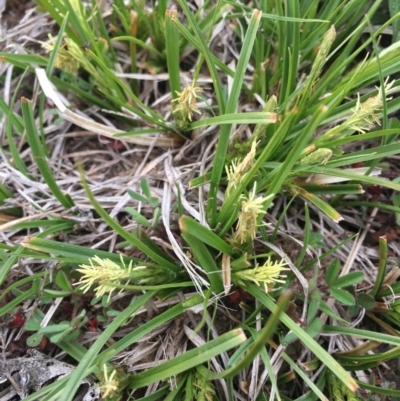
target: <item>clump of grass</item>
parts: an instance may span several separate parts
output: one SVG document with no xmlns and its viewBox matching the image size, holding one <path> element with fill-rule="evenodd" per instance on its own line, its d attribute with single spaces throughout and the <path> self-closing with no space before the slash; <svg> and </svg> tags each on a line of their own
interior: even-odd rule
<svg viewBox="0 0 400 401">
<path fill-rule="evenodd" d="M 397 331 L 400 320 L 395 299 L 400 291 L 397 262 L 388 257 L 391 244 L 382 234 L 372 256 L 358 252 L 374 222 L 369 218 L 386 212 L 400 213 L 396 191 L 400 191 L 400 182 L 380 177 L 387 167 L 398 169 L 394 161 L 400 150 L 397 119 L 390 117 L 398 111 L 398 46 L 380 40 L 389 26 L 397 36 L 399 14 L 395 1 L 390 2 L 391 15 L 385 15 L 383 1 L 260 2 L 254 8 L 237 2 L 206 4 L 200 9 L 182 0 L 177 10 L 164 0 L 150 7 L 145 3 L 116 1 L 109 10 L 99 4 L 90 9 L 78 2 L 37 0 L 58 26 L 58 36 L 40 39 L 43 49 L 39 55 L 27 48 L 27 54 L 0 53 L 11 72 L 4 81 L 5 89 L 16 88 L 14 98 L 0 101 L 6 139 L 3 144 L 4 166 L 15 175 L 3 176 L 0 201 L 4 217 L 4 243 L 0 248 L 1 315 L 5 325 L 29 331 L 28 346 L 41 346 L 49 340 L 77 362 L 76 370 L 65 379 L 37 390 L 29 399 L 72 401 L 86 375 L 96 375 L 104 399 L 133 396 L 139 399 L 229 400 L 252 399 L 325 399 L 339 393 L 348 398 L 399 396 L 382 363 L 399 357 Z M 75 137 L 72 145 L 66 140 L 71 124 L 111 139 L 100 160 L 99 143 Z M 18 102 L 16 89 L 36 76 L 44 93 L 33 90 Z M 365 201 L 362 193 L 372 185 L 384 188 L 386 197 Z M 371 367 L 388 379 L 383 383 L 364 380 Z M 82 145 L 78 163 L 68 162 Z M 124 143 L 126 153 L 118 154 L 117 140 Z M 23 263 L 27 272 L 18 277 L 18 263 Z M 59 113 L 63 122 L 53 123 L 52 114 Z M 30 154 L 14 143 L 28 144 Z M 148 345 L 163 338 L 158 349 Z M 96 332 L 96 338 L 87 338 L 87 330 Z M 398 258 L 397 246 L 390 250 Z M 337 225 L 345 219 L 347 228 Z"/>
</svg>

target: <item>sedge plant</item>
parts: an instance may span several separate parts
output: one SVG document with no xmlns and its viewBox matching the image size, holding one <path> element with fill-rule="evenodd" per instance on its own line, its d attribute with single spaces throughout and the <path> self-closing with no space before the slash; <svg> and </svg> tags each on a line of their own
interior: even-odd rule
<svg viewBox="0 0 400 401">
<path fill-rule="evenodd" d="M 253 4 L 225 1 L 199 5 L 181 0 L 175 6 L 167 0 L 86 4 L 70 0 L 39 0 L 35 12 L 53 20 L 58 32 L 35 39 L 42 49 L 25 46 L 23 55 L 6 48 L 0 55 L 9 72 L 2 80 L 5 96 L 11 89 L 25 88 L 24 97 L 0 98 L 4 137 L 2 148 L 4 171 L 0 191 L 3 242 L 0 246 L 0 313 L 4 326 L 29 331 L 28 345 L 46 347 L 45 341 L 65 352 L 76 365 L 74 372 L 58 381 L 30 392 L 29 399 L 72 401 L 85 378 L 92 375 L 104 399 L 115 400 L 123 398 L 181 400 L 327 399 L 340 393 L 346 399 L 380 395 L 398 397 L 400 393 L 388 376 L 385 382 L 364 379 L 372 367 L 384 377 L 385 362 L 399 358 L 398 266 L 389 256 L 390 240 L 381 234 L 372 260 L 363 247 L 368 233 L 375 227 L 371 217 L 391 212 L 398 216 L 400 183 L 387 173 L 400 153 L 398 134 L 399 87 L 398 4 L 395 0 L 293 1 L 260 1 Z M 383 188 L 379 198 L 362 198 L 371 186 Z M 72 127 L 97 135 L 88 140 Z M 399 258 L 397 247 L 391 253 Z"/>
</svg>

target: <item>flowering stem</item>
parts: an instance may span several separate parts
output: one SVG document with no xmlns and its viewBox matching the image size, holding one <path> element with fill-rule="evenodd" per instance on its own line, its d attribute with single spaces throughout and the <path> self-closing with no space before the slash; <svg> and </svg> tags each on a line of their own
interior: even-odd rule
<svg viewBox="0 0 400 401">
<path fill-rule="evenodd" d="M 192 281 L 188 281 L 186 282 L 182 282 L 166 284 L 156 285 L 129 285 L 115 284 L 111 284 L 113 288 L 117 289 L 130 290 L 146 291 L 149 290 L 160 290 L 168 288 L 190 287 L 194 287 L 194 283 Z"/>
</svg>

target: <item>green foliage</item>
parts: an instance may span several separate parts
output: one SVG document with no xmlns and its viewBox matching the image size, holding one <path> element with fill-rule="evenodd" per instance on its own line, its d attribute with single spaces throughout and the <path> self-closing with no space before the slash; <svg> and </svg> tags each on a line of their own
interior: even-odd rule
<svg viewBox="0 0 400 401">
<path fill-rule="evenodd" d="M 151 192 L 150 187 L 146 179 L 142 179 L 141 182 L 142 195 L 134 191 L 128 190 L 128 193 L 132 199 L 145 204 L 149 204 L 153 209 L 153 218 L 151 222 L 148 219 L 135 209 L 131 207 L 126 207 L 125 210 L 132 215 L 132 218 L 138 223 L 143 226 L 148 227 L 156 227 L 159 221 L 161 211 L 158 205 L 159 201 L 156 197 L 151 196 Z"/>
<path fill-rule="evenodd" d="M 44 335 L 48 337 L 51 342 L 58 343 L 63 340 L 68 341 L 74 341 L 81 334 L 79 329 L 87 323 L 88 319 L 85 315 L 85 311 L 82 311 L 80 314 L 70 321 L 66 321 L 55 324 L 51 324 L 44 327 L 40 327 L 40 322 L 36 318 L 27 321 L 24 328 L 28 331 L 38 331 L 27 339 L 28 346 L 35 347 L 39 345 Z"/>
<path fill-rule="evenodd" d="M 336 253 L 351 237 L 332 247 L 314 223 L 327 219 L 335 225 L 355 206 L 366 222 L 368 207 L 394 213 L 397 226 L 400 221 L 400 179 L 379 178 L 381 163 L 400 154 L 398 121 L 389 118 L 400 110 L 399 83 L 391 78 L 399 75 L 399 1 L 383 0 L 261 1 L 251 5 L 228 1 L 206 2 L 198 10 L 193 2 L 178 0 L 176 11 L 167 0 L 155 2 L 115 0 L 105 17 L 102 2 L 87 3 L 70 0 L 37 0 L 38 5 L 60 26 L 58 36 L 48 40 L 39 56 L 27 48 L 25 54 L 1 53 L 2 62 L 14 65 L 18 83 L 11 101 L 0 99 L 0 112 L 5 122 L 6 145 L 2 151 L 6 163 L 29 181 L 40 181 L 33 191 L 40 201 L 23 198 L 28 204 L 11 205 L 19 194 L 0 183 L 0 215 L 19 241 L 0 245 L 0 314 L 5 324 L 33 299 L 35 303 L 23 328 L 30 333 L 26 344 L 35 348 L 47 338 L 79 363 L 76 370 L 62 382 L 48 385 L 32 396 L 49 400 L 71 401 L 86 375 L 96 374 L 105 399 L 117 400 L 132 389 L 153 386 L 154 393 L 142 399 L 217 400 L 220 393 L 234 401 L 237 379 L 251 377 L 250 399 L 272 390 L 277 399 L 317 399 L 358 400 L 357 387 L 380 394 L 398 396 L 398 390 L 373 383 L 359 383 L 351 372 L 376 368 L 384 361 L 399 357 L 400 302 L 388 304 L 386 296 L 399 297 L 400 289 L 395 269 L 388 272 L 388 238 L 379 238 L 379 259 L 373 286 L 360 286 L 367 277 L 362 271 L 344 271 Z M 50 159 L 45 116 L 46 95 L 55 103 L 61 119 L 105 136 L 141 147 L 154 147 L 176 147 L 193 138 L 193 143 L 150 160 L 166 161 L 164 174 L 147 170 L 139 185 L 127 191 L 132 206 L 125 207 L 122 218 L 109 211 L 92 189 L 90 177 L 78 168 L 84 190 L 76 199 L 66 193 Z M 165 333 L 169 324 L 184 321 L 178 329 L 193 343 L 155 366 L 131 373 L 112 367 L 114 357 L 127 353 L 151 332 Z M 121 254 L 105 251 L 102 244 L 76 245 L 68 237 L 80 237 L 76 224 L 82 223 L 81 196 L 85 198 L 96 218 L 113 231 L 113 245 Z M 325 334 L 350 335 L 367 339 L 359 347 L 332 355 L 321 345 Z M 180 177 L 168 163 L 172 160 L 181 168 L 198 136 L 211 130 L 217 143 L 201 142 L 202 168 L 185 167 Z M 68 109 L 36 69 L 43 92 L 39 96 L 27 86 L 20 102 L 16 95 L 38 66 L 47 68 L 44 74 L 71 103 Z M 345 327 L 361 311 L 389 334 Z M 115 129 L 84 118 L 72 110 L 87 107 L 111 117 Z M 56 262 L 56 268 L 24 269 L 22 278 L 13 274 L 21 258 L 25 261 Z M 380 186 L 390 193 L 384 202 L 360 198 L 368 185 Z M 88 349 L 79 342 L 94 318 L 102 328 Z M 153 181 L 165 192 L 176 189 L 173 208 L 154 195 Z M 298 231 L 285 233 L 281 229 L 291 211 L 297 207 Z M 300 246 L 295 258 L 277 246 L 285 238 Z M 296 276 L 304 293 L 295 295 L 292 312 L 287 306 L 291 295 L 280 288 L 296 288 Z M 261 365 L 269 377 L 259 388 L 254 381 Z M 319 263 L 333 253 L 333 258 L 320 281 Z M 75 312 L 64 317 L 57 308 L 63 302 L 70 303 Z M 166 224 L 168 215 L 178 209 L 179 227 Z M 237 296 L 243 319 L 240 324 L 232 310 Z M 222 309 L 234 327 L 218 326 Z M 370 352 L 377 344 L 396 346 L 384 352 Z M 31 208 L 39 214 L 13 222 Z M 289 382 L 299 383 L 303 383 L 292 393 L 286 389 Z M 31 158 L 27 158 L 17 143 L 29 146 Z M 142 77 L 154 81 L 150 96 Z M 265 218 L 274 203 L 278 218 Z M 392 29 L 392 45 L 380 40 Z M 176 377 L 176 386 L 156 385 Z M 190 188 L 183 186 L 185 174 L 191 177 Z M 135 323 L 136 316 L 144 310 L 147 316 Z M 130 297 L 128 302 L 120 301 L 119 292 Z M 42 213 L 46 203 L 58 206 Z M 325 325 L 327 317 L 341 325 Z M 54 304 L 53 316 L 45 314 Z M 197 188 L 201 202 L 194 198 Z"/>
<path fill-rule="evenodd" d="M 338 301 L 346 305 L 354 305 L 355 301 L 354 297 L 351 292 L 355 290 L 349 291 L 351 286 L 360 282 L 364 279 L 364 274 L 361 272 L 356 272 L 350 273 L 346 275 L 338 277 L 341 269 L 340 262 L 337 260 L 333 260 L 327 269 L 326 274 L 326 281 L 329 287 L 330 292 L 333 297 Z"/>
</svg>

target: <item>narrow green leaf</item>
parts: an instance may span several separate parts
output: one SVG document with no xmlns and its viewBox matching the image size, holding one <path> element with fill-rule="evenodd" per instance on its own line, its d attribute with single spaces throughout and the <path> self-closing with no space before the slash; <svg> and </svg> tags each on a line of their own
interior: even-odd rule
<svg viewBox="0 0 400 401">
<path fill-rule="evenodd" d="M 44 336 L 44 335 L 39 333 L 35 333 L 27 338 L 26 342 L 29 347 L 38 347 L 41 342 Z"/>
<path fill-rule="evenodd" d="M 246 113 L 236 113 L 226 114 L 214 117 L 206 118 L 194 122 L 190 125 L 190 129 L 197 129 L 203 127 L 207 127 L 211 125 L 243 124 L 267 124 L 276 123 L 277 119 L 276 113 L 258 112 L 250 112 Z"/>
<path fill-rule="evenodd" d="M 47 58 L 37 55 L 22 54 L 10 53 L 4 53 L 0 52 L 0 57 L 3 61 L 19 67 L 26 70 L 27 65 L 36 65 L 47 66 L 48 61 Z M 33 68 L 32 67 L 28 69 L 33 72 Z"/>
<path fill-rule="evenodd" d="M 374 393 L 379 394 L 386 396 L 393 397 L 390 399 L 400 398 L 400 390 L 393 389 L 389 388 L 375 386 L 367 383 L 356 380 L 360 387 L 368 391 L 370 391 Z"/>
<path fill-rule="evenodd" d="M 379 239 L 379 262 L 377 274 L 372 291 L 370 293 L 371 296 L 374 297 L 378 294 L 382 287 L 386 274 L 387 267 L 388 249 L 387 239 L 386 236 L 380 236 Z"/>
<path fill-rule="evenodd" d="M 9 148 L 15 164 L 19 171 L 29 178 L 33 180 L 32 176 L 27 167 L 25 163 L 22 159 L 15 143 L 14 144 L 15 140 L 13 136 L 13 128 L 20 132 L 19 127 L 20 123 L 13 113 L 16 97 L 20 90 L 21 85 L 24 81 L 27 70 L 26 68 L 16 87 L 13 95 L 8 109 L 7 116 L 6 134 Z M 0 100 L 3 102 L 3 99 Z"/>
<path fill-rule="evenodd" d="M 260 22 L 262 13 L 255 9 L 252 14 L 239 57 L 235 76 L 232 85 L 232 90 L 230 94 L 224 114 L 235 113 L 236 110 L 240 92 L 251 54 Z M 231 129 L 231 124 L 221 126 L 220 134 L 214 159 L 214 163 L 212 171 L 210 191 L 210 201 L 208 206 L 208 210 L 211 215 L 211 223 L 214 227 L 217 222 L 217 191 L 225 165 L 225 161 L 228 148 Z"/>
<path fill-rule="evenodd" d="M 300 368 L 299 364 L 292 359 L 285 353 L 283 353 L 282 357 L 288 364 L 297 374 L 311 390 L 295 400 L 298 401 L 316 401 L 318 397 L 322 401 L 330 401 L 323 393 L 325 386 L 325 374 L 320 374 L 316 383 L 312 380 L 304 370 Z M 286 398 L 282 398 L 286 401 L 288 401 L 291 399 Z"/>
<path fill-rule="evenodd" d="M 353 195 L 351 194 L 359 195 L 364 193 L 361 185 L 357 184 L 329 184 L 323 185 L 311 184 L 309 185 L 302 185 L 301 187 L 306 191 L 315 195 Z"/>
<path fill-rule="evenodd" d="M 202 374 L 208 379 L 213 380 L 221 378 L 231 378 L 240 372 L 251 363 L 252 363 L 255 357 L 265 345 L 273 334 L 279 323 L 279 321 L 283 312 L 286 308 L 291 298 L 291 291 L 285 291 L 279 298 L 275 306 L 275 308 L 264 327 L 260 332 L 253 344 L 243 358 L 236 364 L 225 371 L 216 373 L 208 372 L 201 370 Z"/>
<path fill-rule="evenodd" d="M 192 375 L 189 373 L 185 373 L 181 375 L 180 375 L 178 381 L 170 393 L 164 399 L 163 397 L 163 401 L 174 401 L 180 399 L 183 395 L 182 393 L 184 392 L 187 398 L 190 393 L 190 389 L 188 394 L 188 383 L 192 384 L 190 379 L 188 379 L 188 375 L 191 379 Z M 191 387 L 192 392 L 193 392 L 193 388 Z M 185 388 L 183 387 L 185 384 Z"/>
<path fill-rule="evenodd" d="M 344 276 L 342 276 L 333 281 L 334 282 L 330 284 L 330 287 L 335 288 L 341 288 L 356 284 L 360 282 L 364 279 L 364 274 L 361 272 L 352 272 Z"/>
<path fill-rule="evenodd" d="M 216 264 L 213 258 L 204 243 L 194 236 L 186 232 L 183 236 L 191 248 L 194 257 L 199 266 L 206 272 L 208 280 L 210 281 L 212 290 L 217 294 L 222 293 L 224 288 L 223 287 L 221 272 L 221 270 Z"/>
<path fill-rule="evenodd" d="M 64 331 L 70 328 L 70 323 L 68 322 L 65 322 L 57 324 L 52 324 L 45 327 L 40 328 L 39 333 L 45 334 L 56 333 Z"/>
<path fill-rule="evenodd" d="M 130 213 L 133 219 L 134 220 L 141 225 L 145 226 L 146 227 L 150 227 L 151 225 L 148 220 L 135 209 L 132 207 L 126 207 L 125 210 L 126 212 Z"/>
<path fill-rule="evenodd" d="M 296 186 L 290 186 L 290 189 L 293 194 L 297 193 L 301 196 L 306 200 L 313 204 L 326 215 L 330 218 L 336 223 L 344 219 L 335 209 L 322 199 L 300 187 Z"/>
<path fill-rule="evenodd" d="M 330 168 L 335 167 L 349 166 L 350 165 L 357 162 L 363 162 L 381 159 L 385 157 L 389 157 L 398 154 L 400 151 L 400 144 L 393 144 L 382 146 L 377 146 L 372 149 L 365 150 L 356 152 L 352 152 L 347 155 L 344 155 L 339 158 L 331 159 L 327 164 Z"/>
<path fill-rule="evenodd" d="M 21 104 L 27 135 L 27 139 L 31 149 L 35 161 L 43 177 L 52 193 L 63 206 L 68 209 L 74 206 L 72 199 L 68 196 L 64 195 L 58 186 L 52 174 L 46 158 L 45 152 L 43 150 L 37 130 L 30 101 L 22 97 Z"/>
<path fill-rule="evenodd" d="M 331 295 L 338 301 L 344 304 L 345 305 L 351 306 L 355 304 L 355 300 L 352 294 L 351 295 L 348 291 L 338 288 L 330 288 Z"/>
<path fill-rule="evenodd" d="M 223 114 L 225 111 L 225 101 L 223 95 L 220 77 L 219 76 L 209 47 L 197 22 L 195 17 L 189 7 L 189 6 L 185 0 L 177 0 L 182 9 L 188 21 L 188 25 L 193 29 L 195 37 L 199 46 L 199 50 L 206 62 L 209 71 L 211 76 L 218 107 L 220 114 Z"/>
<path fill-rule="evenodd" d="M 163 324 L 183 314 L 186 310 L 204 302 L 203 295 L 197 294 L 168 309 L 164 312 L 138 327 L 138 328 L 127 334 L 121 339 L 108 348 L 99 355 L 100 360 L 105 358 L 109 355 L 111 355 L 107 360 L 112 356 L 121 352 L 139 340 L 144 336 L 159 327 Z"/>
<path fill-rule="evenodd" d="M 280 321 L 296 334 L 297 336 L 311 352 L 327 366 L 350 390 L 355 391 L 357 390 L 358 386 L 354 379 L 346 372 L 338 362 L 334 360 L 332 356 L 325 350 L 288 316 L 283 312 L 280 317 Z M 276 311 L 276 306 L 270 298 L 263 291 L 253 284 L 246 284 L 244 289 L 251 294 L 270 310 L 272 312 Z"/>
<path fill-rule="evenodd" d="M 135 303 L 132 304 L 119 314 L 105 329 L 91 346 L 83 357 L 79 364 L 69 378 L 64 390 L 57 401 L 73 401 L 75 394 L 84 378 L 93 371 L 93 366 L 98 355 L 103 347 L 115 331 L 123 324 L 140 308 L 150 299 L 155 295 L 156 291 L 151 291 L 137 298 Z"/>
<path fill-rule="evenodd" d="M 301 266 L 302 263 L 307 251 L 309 246 L 310 234 L 310 218 L 309 209 L 307 203 L 304 204 L 305 216 L 305 223 L 303 233 L 304 231 L 303 243 L 301 251 L 297 259 L 294 264 L 296 265 L 294 266 Z"/>
<path fill-rule="evenodd" d="M 400 346 L 400 337 L 386 334 L 379 333 L 375 331 L 363 330 L 349 327 L 339 326 L 335 326 L 325 325 L 323 328 L 323 332 L 329 334 L 349 335 L 358 338 L 381 342 L 381 343 L 394 345 L 396 346 Z"/>
<path fill-rule="evenodd" d="M 179 225 L 180 229 L 184 234 L 188 234 L 202 241 L 213 248 L 228 255 L 232 255 L 232 249 L 230 245 L 209 229 L 196 221 L 190 217 L 183 215 L 179 220 Z"/>
<path fill-rule="evenodd" d="M 68 10 L 65 6 L 64 1 L 46 0 L 38 0 L 38 4 L 40 4 L 51 16 L 55 20 L 60 27 L 63 21 L 63 17 L 67 14 Z M 66 25 L 66 33 L 68 37 L 72 38 L 75 42 L 79 44 L 79 41 L 76 35 L 76 30 L 72 28 L 73 26 L 73 22 L 71 27 Z"/>
<path fill-rule="evenodd" d="M 73 290 L 73 288 L 67 276 L 64 271 L 61 270 L 57 272 L 56 276 L 55 281 L 59 288 L 63 289 L 61 290 L 72 292 Z"/>
<path fill-rule="evenodd" d="M 165 380 L 170 377 L 178 375 L 194 367 L 209 361 L 214 357 L 235 347 L 243 343 L 246 339 L 242 329 L 236 329 L 222 335 L 217 338 L 210 341 L 203 345 L 178 356 L 161 364 L 160 365 L 135 375 L 130 380 L 129 388 L 139 388 L 150 384 L 160 380 Z"/>
<path fill-rule="evenodd" d="M 359 363 L 364 363 L 382 361 L 388 361 L 392 359 L 400 357 L 400 347 L 396 347 L 384 352 L 378 352 L 371 355 L 349 355 L 338 353 L 335 355 L 339 360 L 348 362 L 356 364 Z"/>
<path fill-rule="evenodd" d="M 155 243 L 151 248 L 145 244 L 136 237 L 127 231 L 117 222 L 109 216 L 109 215 L 95 198 L 92 193 L 86 181 L 83 178 L 83 185 L 86 193 L 91 203 L 95 209 L 98 214 L 102 217 L 104 221 L 120 235 L 129 242 L 143 252 L 150 258 L 161 265 L 175 272 L 179 272 L 181 270 L 179 267 L 169 260 L 169 258 Z M 153 249 L 157 248 L 157 252 Z"/>
<path fill-rule="evenodd" d="M 46 67 L 46 75 L 50 77 L 52 75 L 54 66 L 58 55 L 59 50 L 62 45 L 65 30 L 67 25 L 69 13 L 67 12 L 64 16 L 63 20 L 61 24 L 51 53 L 49 59 L 48 63 Z"/>
<path fill-rule="evenodd" d="M 165 397 L 167 397 L 167 393 L 170 394 L 170 386 L 167 384 L 157 390 L 153 392 L 150 395 L 139 398 L 136 398 L 136 401 L 158 401 L 162 399 L 165 400 Z"/>
<path fill-rule="evenodd" d="M 400 0 L 388 0 L 389 6 L 389 10 L 391 17 L 393 17 L 400 12 Z M 393 20 L 392 25 L 393 31 L 392 42 L 394 43 L 398 40 L 400 27 L 399 20 L 398 18 L 397 18 Z"/>
<path fill-rule="evenodd" d="M 43 292 L 43 296 L 53 298 L 62 298 L 71 295 L 71 291 L 62 291 L 56 290 L 44 289 Z"/>
<path fill-rule="evenodd" d="M 193 179 L 189 181 L 189 189 L 193 189 L 204 185 L 210 182 L 211 178 L 211 173 L 209 172 L 204 175 L 194 178 Z"/>
<path fill-rule="evenodd" d="M 149 184 L 147 180 L 148 179 L 142 179 L 140 183 L 140 187 L 141 187 L 143 193 L 147 199 L 148 201 L 151 197 L 151 189 Z"/>
<path fill-rule="evenodd" d="M 17 306 L 21 304 L 26 300 L 34 298 L 36 294 L 35 293 L 32 289 L 32 288 L 25 291 L 23 292 L 18 295 L 13 299 L 7 303 L 7 304 L 0 308 L 0 317 L 11 311 Z"/>
<path fill-rule="evenodd" d="M 332 284 L 339 274 L 341 267 L 340 262 L 336 259 L 334 259 L 330 264 L 327 269 L 325 278 L 327 283 L 329 286 L 332 285 Z"/>
<path fill-rule="evenodd" d="M 139 227 L 137 227 L 132 233 L 141 243 L 154 253 L 159 255 L 161 258 L 165 258 L 166 259 L 171 263 L 173 263 L 171 258 L 153 241 L 143 228 Z"/>
<path fill-rule="evenodd" d="M 165 50 L 171 95 L 173 100 L 178 99 L 178 92 L 181 92 L 180 75 L 180 61 L 179 36 L 179 32 L 175 24 L 173 24 L 171 20 L 177 18 L 177 10 L 166 10 L 165 19 Z"/>
<path fill-rule="evenodd" d="M 146 203 L 148 201 L 146 197 L 134 191 L 130 190 L 127 191 L 130 197 L 135 200 L 139 202 L 143 202 Z"/>
<path fill-rule="evenodd" d="M 387 210 L 394 213 L 400 213 L 400 205 L 390 205 L 378 202 L 371 202 L 363 201 L 359 200 L 361 201 L 344 201 L 340 203 L 340 206 L 344 207 L 351 206 L 361 207 L 365 206 L 367 207 L 376 208 L 375 207 L 381 210 Z"/>
<path fill-rule="evenodd" d="M 12 267 L 18 260 L 18 259 L 28 252 L 21 246 L 20 246 L 9 256 L 6 262 L 1 265 L 0 263 L 0 284 L 3 283 Z M 64 230 L 68 231 L 71 227 L 71 222 L 67 223 L 60 223 L 60 221 L 57 221 L 57 224 L 51 225 L 47 228 L 37 235 L 37 237 L 44 237 Z M 5 292 L 6 293 L 7 289 L 0 294 L 0 300 Z"/>
<path fill-rule="evenodd" d="M 60 242 L 50 240 L 37 237 L 26 237 L 21 244 L 25 248 L 38 251 L 65 257 L 76 263 L 87 263 L 88 259 L 97 255 L 98 256 L 103 259 L 109 259 L 114 262 L 119 263 L 121 262 L 121 257 L 120 255 L 96 249 Z M 123 255 L 123 260 L 128 266 L 132 259 Z M 134 261 L 138 261 L 137 259 L 133 259 Z"/>
</svg>

